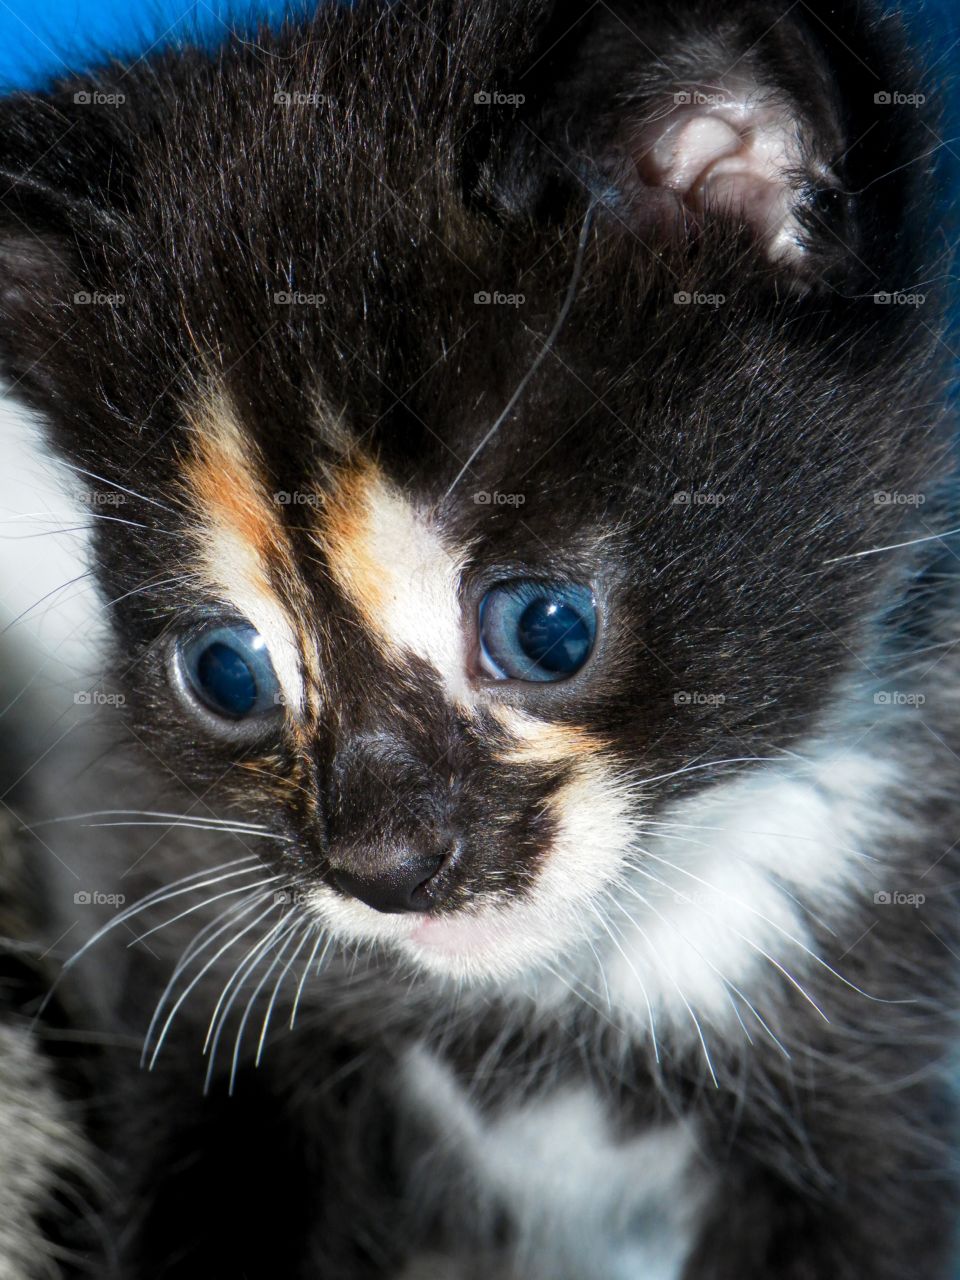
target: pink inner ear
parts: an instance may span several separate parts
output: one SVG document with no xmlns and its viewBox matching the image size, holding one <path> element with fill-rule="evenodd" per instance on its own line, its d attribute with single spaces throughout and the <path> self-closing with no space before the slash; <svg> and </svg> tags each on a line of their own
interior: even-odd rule
<svg viewBox="0 0 960 1280">
<path fill-rule="evenodd" d="M 785 103 L 760 90 L 758 86 L 741 83 L 734 86 L 694 86 L 674 94 L 668 109 L 645 123 L 633 133 L 632 148 L 639 175 L 646 185 L 673 191 L 685 206 L 701 216 L 727 212 L 748 223 L 759 236 L 771 261 L 798 262 L 805 252 L 804 235 L 796 212 L 807 184 L 834 185 L 826 165 L 812 164 L 801 143 L 800 122 Z"/>
</svg>

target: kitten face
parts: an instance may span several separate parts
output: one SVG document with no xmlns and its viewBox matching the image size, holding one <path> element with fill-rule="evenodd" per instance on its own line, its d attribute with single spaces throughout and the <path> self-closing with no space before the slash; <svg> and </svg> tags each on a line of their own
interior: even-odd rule
<svg viewBox="0 0 960 1280">
<path fill-rule="evenodd" d="M 97 522 L 98 563 L 137 728 L 172 768 L 289 838 L 274 861 L 339 937 L 390 944 L 438 973 L 500 978 L 537 965 L 592 935 L 598 903 L 634 866 L 642 824 L 737 763 L 773 757 L 813 729 L 850 662 L 882 583 L 878 563 L 845 556 L 901 537 L 904 508 L 874 502 L 876 490 L 918 487 L 929 470 L 931 423 L 914 408 L 930 352 L 905 309 L 873 306 L 876 279 L 899 289 L 915 270 L 910 180 L 886 177 L 913 148 L 913 121 L 870 139 L 876 108 L 842 41 L 785 23 L 725 82 L 731 38 L 691 8 L 690 31 L 659 31 L 645 4 L 620 15 L 679 59 L 669 78 L 639 40 L 622 49 L 606 17 L 572 38 L 563 17 L 438 5 L 447 36 L 372 6 L 320 14 L 313 27 L 262 38 L 269 59 L 233 45 L 217 67 L 202 57 L 160 60 L 132 78 L 128 119 L 78 112 L 66 194 L 41 176 L 14 182 L 18 223 L 7 226 L 4 302 L 8 370 L 50 420 L 58 447 L 105 491 L 124 492 L 126 525 Z M 71 109 L 62 96 L 7 106 L 19 126 L 4 167 L 23 172 Z M 487 85 L 524 84 L 522 111 L 482 101 Z M 676 99 L 717 82 L 730 96 L 721 109 Z M 71 306 L 78 291 L 122 301 Z"/>
</svg>

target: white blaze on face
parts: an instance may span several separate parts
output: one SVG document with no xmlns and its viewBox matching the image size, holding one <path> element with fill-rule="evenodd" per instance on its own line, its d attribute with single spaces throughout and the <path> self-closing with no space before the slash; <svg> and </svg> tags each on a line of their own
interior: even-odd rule
<svg viewBox="0 0 960 1280">
<path fill-rule="evenodd" d="M 438 672 L 451 699 L 466 706 L 472 699 L 467 677 L 467 655 L 459 591 L 465 551 L 448 545 L 433 520 L 413 504 L 369 461 L 357 468 L 342 472 L 325 500 L 318 536 L 325 553 L 330 573 L 343 594 L 351 601 L 377 643 L 392 658 L 401 660 L 411 652 L 431 665 Z"/>
<path fill-rule="evenodd" d="M 272 586 L 271 569 L 293 580 L 292 556 L 277 510 L 261 479 L 259 459 L 240 429 L 228 404 L 219 396 L 204 403 L 190 420 L 195 432 L 195 448 L 184 468 L 188 484 L 188 497 L 193 508 L 200 573 L 207 586 L 251 624 L 264 639 L 288 709 L 296 713 L 303 701 L 301 654 L 293 615 Z"/>
</svg>

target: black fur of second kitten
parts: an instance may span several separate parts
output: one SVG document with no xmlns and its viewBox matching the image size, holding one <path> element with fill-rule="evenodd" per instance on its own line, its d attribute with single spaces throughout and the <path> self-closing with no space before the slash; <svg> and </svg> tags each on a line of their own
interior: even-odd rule
<svg viewBox="0 0 960 1280">
<path fill-rule="evenodd" d="M 97 1024 L 146 1034 L 148 1074 L 118 1054 L 100 1070 L 101 1143 L 120 1190 L 105 1229 L 117 1240 L 117 1275 L 540 1280 L 949 1280 L 956 1222 L 952 1056 L 956 1000 L 957 596 L 950 488 L 953 464 L 940 281 L 949 271 L 929 218 L 936 130 L 900 25 L 860 4 L 483 3 L 341 7 L 218 50 L 168 52 L 2 101 L 1 350 L 8 379 L 93 496 L 122 495 L 121 519 L 93 519 L 92 550 L 113 636 L 109 657 L 141 755 L 123 782 L 90 784 L 99 804 L 198 821 L 135 866 L 101 857 L 99 874 L 155 896 L 120 917 L 133 928 L 174 917 L 99 998 L 130 935 L 113 923 L 73 968 L 70 983 L 98 990 Z"/>
</svg>

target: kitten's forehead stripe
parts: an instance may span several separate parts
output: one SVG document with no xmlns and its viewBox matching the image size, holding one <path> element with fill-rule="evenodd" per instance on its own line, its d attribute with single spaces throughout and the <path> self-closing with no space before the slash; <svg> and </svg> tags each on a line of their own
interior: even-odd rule
<svg viewBox="0 0 960 1280">
<path fill-rule="evenodd" d="M 186 461 L 185 472 L 207 518 L 221 528 L 228 529 L 249 546 L 252 552 L 265 562 L 276 555 L 281 546 L 285 552 L 285 541 L 275 513 L 265 500 L 258 464 L 227 403 L 219 397 L 204 404 L 190 419 L 195 435 L 195 451 Z"/>
<path fill-rule="evenodd" d="M 396 660 L 413 653 L 437 670 L 451 699 L 465 706 L 470 702 L 459 585 L 466 550 L 448 545 L 434 522 L 403 495 L 372 461 L 364 461 L 338 473 L 325 496 L 317 534 L 333 578 L 381 649 Z"/>
<path fill-rule="evenodd" d="M 296 619 L 273 585 L 278 577 L 292 583 L 297 579 L 293 557 L 281 520 L 262 479 L 259 460 L 246 439 L 226 398 L 213 394 L 188 413 L 193 449 L 184 464 L 188 500 L 195 515 L 195 531 L 201 575 L 207 587 L 223 598 L 264 636 L 287 706 L 295 712 L 303 703 L 301 652 Z"/>
</svg>

